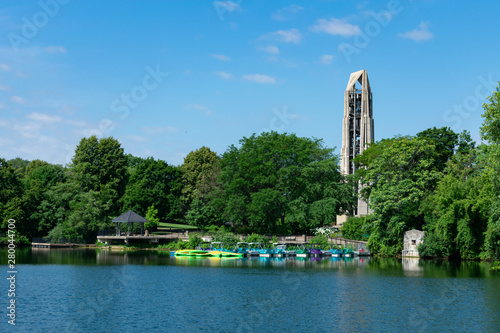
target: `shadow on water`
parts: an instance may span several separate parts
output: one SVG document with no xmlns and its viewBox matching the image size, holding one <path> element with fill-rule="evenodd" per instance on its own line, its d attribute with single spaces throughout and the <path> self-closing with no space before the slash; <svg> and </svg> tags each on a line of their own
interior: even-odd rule
<svg viewBox="0 0 500 333">
<path fill-rule="evenodd" d="M 414 331 L 455 331 L 492 332 L 498 330 L 500 306 L 500 274 L 496 271 L 489 271 L 491 264 L 483 262 L 466 262 L 458 263 L 412 259 L 378 258 L 194 258 L 172 256 L 168 251 L 115 251 L 107 249 L 37 249 L 23 248 L 16 251 L 16 267 L 19 277 L 18 312 L 28 316 L 19 316 L 19 326 L 24 332 L 29 328 L 36 332 L 128 332 L 161 331 L 180 332 L 209 331 L 236 332 L 268 332 L 272 331 L 325 332 L 343 331 L 358 332 L 390 332 L 404 329 Z M 0 264 L 7 264 L 7 248 L 0 250 Z M 42 288 L 49 283 L 52 287 Z"/>
<path fill-rule="evenodd" d="M 89 248 L 68 248 L 56 249 L 34 248 L 18 248 L 16 252 L 16 264 L 51 265 L 164 265 L 198 267 L 271 268 L 304 268 L 317 270 L 334 269 L 356 270 L 361 268 L 375 274 L 379 274 L 410 277 L 456 278 L 471 277 L 486 277 L 499 274 L 498 272 L 489 270 L 491 263 L 470 261 L 462 262 L 454 262 L 409 258 L 398 259 L 394 258 L 371 258 L 367 257 L 357 258 L 297 258 L 293 257 L 283 258 L 262 258 L 258 257 L 244 258 L 203 258 L 175 257 L 168 251 L 153 251 L 137 250 L 131 251 Z M 5 265 L 7 261 L 7 248 L 0 248 L 0 264 Z"/>
</svg>

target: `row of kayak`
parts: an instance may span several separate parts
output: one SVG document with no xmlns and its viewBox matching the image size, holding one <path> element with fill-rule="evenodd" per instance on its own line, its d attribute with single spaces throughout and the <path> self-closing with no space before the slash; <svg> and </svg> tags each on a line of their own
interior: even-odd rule
<svg viewBox="0 0 500 333">
<path fill-rule="evenodd" d="M 175 256 L 194 257 L 205 257 L 234 258 L 238 258 L 250 256 L 279 257 L 295 256 L 300 257 L 307 257 L 311 256 L 316 257 L 330 256 L 337 257 L 347 257 L 347 258 L 355 256 L 370 255 L 369 252 L 359 251 L 354 251 L 351 249 L 332 249 L 327 251 L 314 249 L 303 249 L 291 250 L 277 247 L 279 248 L 271 250 L 269 249 L 264 249 L 260 250 L 253 249 L 245 251 L 232 251 L 224 249 L 222 250 L 211 250 L 191 249 L 179 250 L 175 252 Z"/>
<path fill-rule="evenodd" d="M 197 257 L 242 257 L 245 256 L 241 253 L 237 253 L 226 251 L 220 251 L 216 250 L 212 251 L 198 250 L 187 249 L 183 250 L 179 250 L 175 252 L 175 256 Z"/>
</svg>

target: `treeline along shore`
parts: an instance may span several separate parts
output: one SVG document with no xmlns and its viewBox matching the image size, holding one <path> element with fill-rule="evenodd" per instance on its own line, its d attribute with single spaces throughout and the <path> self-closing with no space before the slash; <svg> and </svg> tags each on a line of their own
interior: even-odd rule
<svg viewBox="0 0 500 333">
<path fill-rule="evenodd" d="M 126 154 L 117 139 L 90 137 L 81 139 L 70 164 L 62 166 L 39 160 L 26 161 L 19 157 L 11 160 L 0 158 L 0 210 L 1 232 L 6 236 L 9 218 L 16 221 L 16 242 L 29 244 L 34 237 L 64 238 L 83 243 L 95 242 L 99 230 L 114 229 L 111 219 L 130 209 L 150 220 L 148 227 L 153 232 L 159 223 L 182 223 L 205 230 L 229 223 L 231 231 L 240 234 L 310 234 L 320 227 L 334 225 L 337 215 L 354 213 L 358 192 L 358 183 L 362 185 L 361 195 L 369 202 L 372 214 L 364 217 L 350 217 L 341 229 L 344 238 L 367 241 L 372 254 L 395 256 L 402 252 L 404 232 L 413 229 L 424 230 L 426 234 L 419 253 L 424 256 L 463 259 L 500 259 L 500 92 L 498 86 L 484 105 L 483 123 L 480 129 L 482 143 L 475 143 L 467 131 L 458 133 L 447 127 L 426 129 L 413 136 L 405 135 L 383 139 L 374 143 L 354 160 L 359 169 L 354 175 L 346 176 L 339 172 L 339 157 L 320 139 L 299 137 L 294 134 L 270 132 L 243 138 L 220 155 L 205 146 L 190 152 L 179 167 L 153 157 L 143 158 Z"/>
</svg>

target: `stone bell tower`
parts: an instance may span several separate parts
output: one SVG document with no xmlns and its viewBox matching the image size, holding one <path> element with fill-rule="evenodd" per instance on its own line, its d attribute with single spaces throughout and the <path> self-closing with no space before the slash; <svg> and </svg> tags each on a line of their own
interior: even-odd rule
<svg viewBox="0 0 500 333">
<path fill-rule="evenodd" d="M 355 173 L 356 167 L 352 161 L 355 157 L 359 155 L 368 148 L 368 144 L 374 142 L 374 124 L 372 104 L 372 94 L 366 70 L 361 70 L 351 74 L 347 86 L 344 97 L 344 112 L 342 136 L 341 161 L 340 169 L 342 174 L 346 175 Z M 358 198 L 358 204 L 354 216 L 362 216 L 370 213 L 367 202 Z M 337 216 L 337 224 L 342 224 L 347 218 L 347 216 Z"/>
</svg>

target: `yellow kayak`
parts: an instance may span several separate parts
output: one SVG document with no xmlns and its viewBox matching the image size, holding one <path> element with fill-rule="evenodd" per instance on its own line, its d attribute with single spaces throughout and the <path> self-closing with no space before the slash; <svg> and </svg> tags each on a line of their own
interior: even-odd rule
<svg viewBox="0 0 500 333">
<path fill-rule="evenodd" d="M 243 257 L 243 255 L 242 253 L 238 253 L 222 251 L 211 251 L 208 253 L 212 256 L 217 257 Z"/>
<path fill-rule="evenodd" d="M 210 256 L 210 255 L 207 251 L 201 250 L 187 249 L 183 249 L 185 250 L 179 250 L 174 253 L 177 256 L 191 256 L 189 257 L 197 256 L 201 256 L 199 257 L 206 256 Z"/>
</svg>

